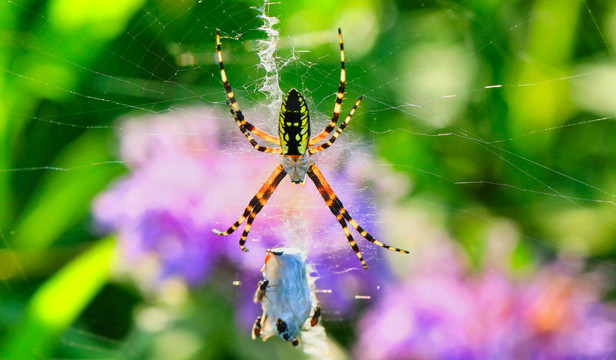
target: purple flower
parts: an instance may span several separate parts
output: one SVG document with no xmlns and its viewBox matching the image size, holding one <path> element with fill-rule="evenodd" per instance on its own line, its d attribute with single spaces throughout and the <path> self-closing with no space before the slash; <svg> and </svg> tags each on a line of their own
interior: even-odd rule
<svg viewBox="0 0 616 360">
<path fill-rule="evenodd" d="M 222 148 L 216 120 L 199 124 L 193 116 L 175 113 L 171 115 L 137 120 L 129 120 L 124 123 L 121 135 L 122 158 L 131 168 L 130 174 L 116 183 L 112 188 L 97 199 L 94 206 L 95 217 L 104 229 L 117 231 L 125 258 L 132 263 L 149 254 L 159 260 L 159 279 L 177 275 L 190 283 L 196 283 L 206 278 L 217 257 L 227 253 L 232 257 L 234 253 L 231 242 L 214 235 L 211 231 L 218 223 L 231 224 L 236 220 L 225 210 L 228 204 L 242 202 L 236 189 L 244 186 L 243 178 L 258 176 L 245 169 L 237 171 L 228 155 L 218 153 Z M 248 153 L 238 153 L 235 158 L 247 157 Z M 206 113 L 211 118 L 215 118 L 214 114 Z"/>
<path fill-rule="evenodd" d="M 537 276 L 519 281 L 514 281 L 501 271 L 493 271 L 467 276 L 460 265 L 457 272 L 445 271 L 422 271 L 394 288 L 390 288 L 378 304 L 361 319 L 358 330 L 359 340 L 354 350 L 357 359 L 607 359 L 613 351 L 616 332 L 616 310 L 599 302 L 600 296 L 598 285 L 589 278 L 568 270 L 560 263 L 542 269 Z"/>
<path fill-rule="evenodd" d="M 265 249 L 282 246 L 299 248 L 307 253 L 308 262 L 319 277 L 317 286 L 327 290 L 320 294 L 325 314 L 347 313 L 357 301 L 356 295 L 371 296 L 390 278 L 387 265 L 378 259 L 385 250 L 362 240 L 359 234 L 355 236 L 368 263 L 369 271 L 364 271 L 350 247 L 341 228 L 312 183 L 308 180 L 305 186 L 292 185 L 290 181 L 283 180 L 254 222 L 246 244 L 250 252 L 244 254 L 237 245 L 244 225 L 225 238 L 212 234 L 213 227 L 223 231 L 241 215 L 249 201 L 281 160 L 278 156 L 255 151 L 241 133 L 228 113 L 219 113 L 205 107 L 188 111 L 177 111 L 164 115 L 126 119 L 119 134 L 121 146 L 121 157 L 131 171 L 97 199 L 94 205 L 94 215 L 100 227 L 106 231 L 117 233 L 125 262 L 132 268 L 145 259 L 154 260 L 157 266 L 153 283 L 172 277 L 178 277 L 193 285 L 207 280 L 221 259 L 230 260 L 239 267 L 242 302 L 258 310 L 252 303 L 243 299 L 251 299 L 265 255 Z M 373 172 L 367 164 L 370 157 L 356 151 L 357 147 L 346 143 L 343 136 L 336 144 L 314 158 L 332 187 L 350 212 L 363 227 L 379 239 L 378 214 L 372 193 L 365 190 Z M 382 181 L 388 176 L 381 174 L 377 180 Z"/>
</svg>

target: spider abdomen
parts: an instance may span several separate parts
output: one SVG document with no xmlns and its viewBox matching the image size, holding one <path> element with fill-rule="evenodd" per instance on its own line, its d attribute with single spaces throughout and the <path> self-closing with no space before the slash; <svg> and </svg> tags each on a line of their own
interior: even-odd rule
<svg viewBox="0 0 616 360">
<path fill-rule="evenodd" d="M 310 137 L 310 123 L 308 107 L 304 98 L 296 89 L 291 89 L 285 97 L 281 107 L 279 122 L 279 136 L 282 149 L 283 155 L 303 155 L 307 150 Z"/>
</svg>

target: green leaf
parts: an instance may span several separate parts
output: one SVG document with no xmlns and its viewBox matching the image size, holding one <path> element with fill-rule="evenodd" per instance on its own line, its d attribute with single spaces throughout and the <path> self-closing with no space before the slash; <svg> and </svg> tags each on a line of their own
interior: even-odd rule
<svg viewBox="0 0 616 360">
<path fill-rule="evenodd" d="M 72 324 L 82 311 L 108 280 L 115 241 L 111 238 L 106 238 L 99 241 L 89 249 L 74 259 L 66 265 L 41 286 L 37 290 L 29 302 L 24 320 L 9 335 L 0 350 L 5 360 L 16 359 L 47 359 L 49 353 L 54 349 L 58 338 L 66 328 Z"/>
<path fill-rule="evenodd" d="M 106 148 L 108 137 L 99 135 L 95 129 L 85 133 L 71 144 L 58 156 L 58 161 L 52 165 L 58 170 L 50 170 L 48 177 L 42 181 L 38 189 L 32 197 L 31 202 L 18 223 L 12 243 L 16 248 L 43 250 L 48 246 L 70 227 L 80 221 L 89 214 L 92 200 L 108 183 L 111 179 L 123 171 L 123 168 L 110 158 Z"/>
</svg>

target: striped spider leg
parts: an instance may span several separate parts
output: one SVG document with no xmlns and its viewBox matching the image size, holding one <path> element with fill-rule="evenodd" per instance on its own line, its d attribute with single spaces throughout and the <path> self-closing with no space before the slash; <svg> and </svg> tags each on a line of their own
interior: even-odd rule
<svg viewBox="0 0 616 360">
<path fill-rule="evenodd" d="M 216 52 L 224 88 L 229 101 L 227 101 L 227 106 L 236 123 L 242 132 L 250 141 L 252 145 L 260 151 L 268 152 L 281 153 L 278 149 L 264 147 L 260 147 L 264 150 L 259 149 L 251 138 L 249 133 L 253 133 L 257 136 L 275 145 L 280 145 L 279 139 L 262 131 L 250 123 L 246 121 L 240 108 L 236 100 L 225 71 L 222 56 L 219 28 L 216 31 Z M 266 151 L 263 149 L 277 150 L 278 151 Z"/>
<path fill-rule="evenodd" d="M 356 243 L 347 226 L 347 222 L 367 240 L 386 249 L 397 252 L 409 254 L 408 251 L 387 245 L 375 239 L 356 222 L 344 207 L 342 203 L 325 179 L 325 178 L 316 165 L 313 162 L 307 174 L 311 179 L 317 188 L 319 192 L 332 212 L 339 222 L 345 234 L 350 245 L 365 269 L 367 269 L 367 266 Z"/>
<path fill-rule="evenodd" d="M 263 185 L 251 200 L 240 218 L 230 227 L 224 232 L 219 231 L 215 229 L 213 231 L 216 235 L 225 236 L 231 234 L 247 219 L 248 219 L 245 227 L 239 242 L 240 247 L 242 251 L 248 251 L 244 245 L 252 224 L 256 216 L 260 211 L 276 188 L 286 175 L 283 165 L 281 163 L 274 171 Z"/>
<path fill-rule="evenodd" d="M 312 180 L 327 205 L 340 224 L 350 245 L 364 268 L 367 266 L 355 241 L 348 227 L 347 222 L 368 241 L 389 250 L 404 253 L 408 251 L 387 245 L 375 239 L 356 222 L 348 212 L 325 179 L 322 173 L 311 159 L 311 155 L 326 149 L 333 144 L 351 120 L 363 97 L 359 97 L 345 119 L 333 134 L 331 134 L 338 124 L 346 82 L 345 57 L 341 29 L 338 30 L 341 65 L 341 74 L 332 117 L 330 122 L 323 131 L 311 138 L 309 111 L 304 97 L 295 89 L 291 89 L 284 98 L 279 116 L 278 137 L 267 134 L 245 120 L 228 82 L 223 64 L 219 31 L 216 35 L 217 55 L 223 83 L 228 100 L 227 106 L 238 127 L 254 148 L 261 152 L 281 154 L 281 163 L 274 171 L 250 201 L 241 217 L 225 231 L 213 230 L 216 234 L 223 236 L 231 234 L 247 219 L 245 227 L 239 242 L 241 250 L 248 251 L 244 246 L 253 221 L 284 177 L 288 174 L 293 184 L 305 184 L 306 174 Z M 259 145 L 250 134 L 252 134 L 281 148 L 276 148 Z M 316 145 L 330 135 L 329 139 L 324 143 Z"/>
</svg>

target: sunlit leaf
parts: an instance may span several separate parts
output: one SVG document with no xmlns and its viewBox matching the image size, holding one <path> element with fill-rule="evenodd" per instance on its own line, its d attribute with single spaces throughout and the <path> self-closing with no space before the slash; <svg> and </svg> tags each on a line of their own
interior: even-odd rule
<svg viewBox="0 0 616 360">
<path fill-rule="evenodd" d="M 65 266 L 36 290 L 28 305 L 25 318 L 6 340 L 2 348 L 3 359 L 25 359 L 46 358 L 45 354 L 54 349 L 57 338 L 77 317 L 107 281 L 114 247 L 114 242 L 112 238 L 104 238 Z"/>
<path fill-rule="evenodd" d="M 43 249 L 54 241 L 68 228 L 84 218 L 89 212 L 91 202 L 94 196 L 103 189 L 110 179 L 122 171 L 122 167 L 112 161 L 107 151 L 107 137 L 95 131 L 89 131 L 73 142 L 58 157 L 58 161 L 52 165 L 55 170 L 50 170 L 47 178 L 42 181 L 17 227 L 12 242 L 15 247 Z"/>
</svg>

